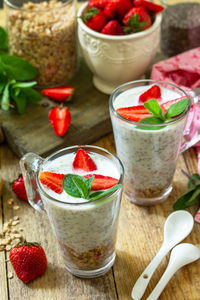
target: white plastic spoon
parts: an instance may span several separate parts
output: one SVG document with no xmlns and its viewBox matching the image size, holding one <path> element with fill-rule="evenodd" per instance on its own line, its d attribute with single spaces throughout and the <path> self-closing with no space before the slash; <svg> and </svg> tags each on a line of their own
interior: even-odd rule
<svg viewBox="0 0 200 300">
<path fill-rule="evenodd" d="M 200 249 L 197 247 L 191 244 L 187 243 L 182 243 L 173 248 L 170 258 L 169 263 L 165 271 L 160 280 L 150 295 L 147 299 L 148 300 L 157 300 L 163 290 L 171 278 L 175 273 L 176 271 L 185 265 L 186 265 L 200 258 Z"/>
<path fill-rule="evenodd" d="M 167 253 L 176 245 L 189 235 L 192 230 L 194 224 L 194 220 L 192 216 L 189 212 L 182 210 L 171 213 L 166 220 L 164 227 L 164 241 L 160 249 L 156 255 L 147 267 L 143 272 L 136 282 L 133 288 L 131 296 L 132 296 L 132 299 L 137 300 L 141 299 L 152 276 L 158 266 Z"/>
</svg>

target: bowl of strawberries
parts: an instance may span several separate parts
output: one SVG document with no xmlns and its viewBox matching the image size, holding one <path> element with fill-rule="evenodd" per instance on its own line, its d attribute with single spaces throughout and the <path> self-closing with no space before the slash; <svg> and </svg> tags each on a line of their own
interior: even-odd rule
<svg viewBox="0 0 200 300">
<path fill-rule="evenodd" d="M 160 39 L 160 27 L 162 16 L 161 12 L 165 8 L 148 0 L 90 0 L 82 5 L 78 12 L 78 34 L 79 42 L 85 62 L 93 74 L 93 83 L 96 88 L 102 92 L 110 95 L 116 87 L 126 82 L 143 78 L 145 72 L 155 56 Z"/>
</svg>

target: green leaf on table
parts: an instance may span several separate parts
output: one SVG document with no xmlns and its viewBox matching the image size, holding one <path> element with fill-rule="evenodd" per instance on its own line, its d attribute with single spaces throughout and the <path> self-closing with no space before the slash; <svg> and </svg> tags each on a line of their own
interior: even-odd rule
<svg viewBox="0 0 200 300">
<path fill-rule="evenodd" d="M 2 110 L 8 111 L 9 109 L 10 100 L 9 95 L 9 90 L 10 82 L 8 82 L 5 87 L 3 91 L 3 93 L 1 101 L 1 106 Z"/>
<path fill-rule="evenodd" d="M 191 189 L 180 197 L 174 204 L 173 207 L 174 210 L 178 210 L 185 209 L 191 206 L 197 202 L 198 202 L 200 194 L 200 186 L 197 188 L 195 188 Z"/>
<path fill-rule="evenodd" d="M 152 125 L 161 124 L 165 122 L 161 119 L 156 117 L 149 117 L 142 119 L 138 122 L 140 124 L 135 127 L 139 129 L 150 130 L 159 130 L 165 127 L 167 126 L 162 125 L 164 126 L 145 126 L 145 124 L 148 125 Z"/>
<path fill-rule="evenodd" d="M 188 182 L 188 189 L 190 189 L 194 188 L 199 185 L 200 185 L 200 178 L 199 174 L 193 174 L 189 177 L 191 178 Z"/>
<path fill-rule="evenodd" d="M 122 185 L 120 184 L 118 184 L 114 186 L 109 189 L 105 190 L 106 191 L 101 191 L 95 192 L 90 195 L 88 199 L 90 201 L 96 200 L 100 198 L 105 197 L 107 195 L 108 195 L 113 192 L 122 187 Z"/>
<path fill-rule="evenodd" d="M 153 116 L 163 120 L 165 120 L 164 115 L 163 117 L 163 112 L 157 100 L 153 99 L 149 100 L 149 101 L 144 103 L 144 105 Z"/>
<path fill-rule="evenodd" d="M 64 178 L 63 183 L 63 187 L 66 193 L 70 195 L 71 196 L 78 198 L 82 198 L 86 199 L 88 196 L 89 195 L 92 183 L 94 177 L 87 179 L 81 176 L 73 174 L 67 174 Z"/>
<path fill-rule="evenodd" d="M 23 114 L 25 110 L 26 104 L 27 103 L 26 96 L 23 92 L 24 91 L 20 91 L 16 96 L 15 90 L 13 88 L 11 91 L 11 96 L 14 101 L 15 101 L 17 110 L 19 114 Z"/>
<path fill-rule="evenodd" d="M 1 27 L 0 28 L 0 49 L 6 51 L 8 50 L 8 35 L 6 31 Z"/>
<path fill-rule="evenodd" d="M 8 76 L 11 79 L 20 80 L 18 81 L 30 80 L 36 77 L 38 73 L 38 72 L 29 62 L 25 60 L 15 56 L 5 55 L 1 55 L 0 58 L 0 63 Z"/>
<path fill-rule="evenodd" d="M 168 109 L 165 116 L 166 116 L 167 119 L 169 119 L 179 115 L 180 114 L 186 109 L 189 103 L 189 98 L 184 98 L 186 99 L 183 99 L 171 105 Z"/>
<path fill-rule="evenodd" d="M 2 93 L 6 85 L 8 80 L 7 80 L 6 76 L 5 76 L 2 74 L 0 74 L 0 95 Z"/>
<path fill-rule="evenodd" d="M 13 88 L 27 88 L 32 87 L 38 83 L 35 81 L 31 81 L 33 82 L 18 82 L 13 85 Z"/>
<path fill-rule="evenodd" d="M 22 88 L 23 91 L 26 96 L 28 102 L 30 103 L 34 103 L 40 101 L 42 98 L 41 94 L 35 90 L 31 88 Z"/>
</svg>

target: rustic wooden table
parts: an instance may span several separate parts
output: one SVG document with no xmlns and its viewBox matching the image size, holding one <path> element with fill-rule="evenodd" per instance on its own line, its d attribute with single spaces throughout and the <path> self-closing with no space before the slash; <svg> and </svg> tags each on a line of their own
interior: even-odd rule
<svg viewBox="0 0 200 300">
<path fill-rule="evenodd" d="M 197 172 L 197 163 L 195 150 L 191 149 L 179 157 L 176 171 L 174 179 L 174 189 L 170 196 L 164 203 L 151 207 L 139 207 L 129 202 L 123 198 L 120 212 L 118 238 L 117 243 L 117 257 L 114 266 L 105 276 L 94 279 L 80 279 L 75 277 L 66 271 L 63 264 L 60 251 L 45 214 L 38 213 L 28 204 L 23 201 L 18 199 L 13 195 L 9 184 L 19 173 L 19 159 L 11 152 L 6 144 L 0 144 L 0 175 L 4 181 L 3 193 L 1 198 L 0 215 L 0 227 L 10 219 L 17 215 L 20 217 L 20 227 L 24 229 L 23 234 L 28 241 L 36 241 L 41 243 L 45 250 L 48 260 L 48 266 L 47 270 L 43 276 L 27 284 L 23 284 L 15 275 L 8 259 L 8 252 L 0 251 L 0 300 L 72 300 L 125 300 L 131 299 L 131 291 L 133 285 L 141 273 L 154 256 L 162 244 L 163 236 L 163 227 L 166 217 L 173 211 L 172 206 L 175 201 L 186 189 L 186 185 L 187 179 L 181 174 L 181 168 L 192 173 Z M 161 300 L 200 300 L 199 272 L 200 266 L 200 260 L 183 268 L 174 276 L 165 289 L 160 297 Z M 154 275 L 143 298 L 145 300 L 158 281 L 166 267 L 168 262 L 169 255 L 163 261 Z M 113 152 L 116 152 L 112 133 L 96 142 L 95 145 L 104 147 Z M 200 246 L 200 225 L 196 223 L 192 232 L 185 241 Z M 15 204 L 19 206 L 19 210 L 14 210 L 12 205 L 7 204 L 10 197 L 14 198 Z M 193 207 L 189 210 L 193 215 L 198 207 Z M 14 276 L 11 280 L 9 277 L 11 271 Z M 0 12 L 0 21 L 1 17 L 2 12 Z"/>
</svg>

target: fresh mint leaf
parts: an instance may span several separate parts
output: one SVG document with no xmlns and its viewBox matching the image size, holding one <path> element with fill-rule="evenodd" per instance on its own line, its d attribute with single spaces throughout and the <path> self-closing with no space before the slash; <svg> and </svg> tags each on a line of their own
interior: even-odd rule
<svg viewBox="0 0 200 300">
<path fill-rule="evenodd" d="M 34 103 L 40 101 L 42 98 L 41 94 L 35 90 L 31 88 L 22 88 L 23 92 L 26 96 L 26 98 L 29 103 Z"/>
<path fill-rule="evenodd" d="M 0 95 L 2 93 L 7 83 L 7 79 L 6 76 L 5 76 L 2 74 L 0 74 Z"/>
<path fill-rule="evenodd" d="M 163 112 L 157 100 L 153 99 L 149 100 L 149 101 L 144 103 L 144 105 L 153 116 L 158 118 L 162 120 L 166 120 L 165 119 L 163 115 Z"/>
<path fill-rule="evenodd" d="M 38 83 L 35 81 L 31 81 L 33 82 L 18 82 L 13 85 L 13 88 L 27 88 L 32 87 Z"/>
<path fill-rule="evenodd" d="M 161 124 L 165 122 L 161 119 L 156 117 L 149 117 L 142 119 L 138 122 L 140 124 L 135 127 L 139 129 L 150 130 L 159 130 L 165 127 L 167 126 L 162 125 L 164 126 L 144 126 L 146 125 L 144 124 L 149 125 L 153 124 L 151 125 Z"/>
<path fill-rule="evenodd" d="M 2 99 L 1 102 L 1 106 L 2 110 L 8 111 L 9 109 L 10 100 L 9 97 L 9 89 L 10 83 L 7 83 L 3 91 Z"/>
<path fill-rule="evenodd" d="M 199 185 L 200 185 L 200 178 L 199 174 L 193 174 L 190 176 L 191 178 L 188 182 L 188 189 L 194 188 Z"/>
<path fill-rule="evenodd" d="M 0 49 L 6 51 L 8 50 L 8 35 L 6 31 L 1 27 L 0 28 Z"/>
<path fill-rule="evenodd" d="M 12 99 L 15 101 L 18 113 L 21 114 L 23 114 L 25 111 L 26 103 L 27 103 L 25 94 L 21 91 L 20 92 L 18 95 L 13 94 L 15 95 L 12 95 Z"/>
<path fill-rule="evenodd" d="M 122 185 L 120 184 L 118 184 L 114 186 L 109 189 L 108 190 L 95 192 L 90 195 L 88 199 L 90 201 L 96 200 L 98 199 L 106 196 L 113 192 L 122 187 Z"/>
<path fill-rule="evenodd" d="M 79 191 L 81 195 L 81 198 L 87 199 L 89 192 L 87 185 L 84 179 L 84 177 L 73 176 L 72 180 L 73 180 L 74 183 Z"/>
<path fill-rule="evenodd" d="M 31 80 L 37 76 L 38 72 L 29 62 L 25 60 L 15 56 L 5 55 L 1 55 L 0 58 L 0 63 L 5 71 L 7 75 L 10 79 L 13 79 L 21 81 Z"/>
<path fill-rule="evenodd" d="M 89 195 L 91 188 L 92 182 L 94 178 L 94 176 L 88 179 L 85 178 L 81 176 L 73 174 L 69 174 L 65 176 L 63 182 L 63 187 L 65 191 L 65 192 L 74 197 L 78 198 L 82 198 L 87 199 L 87 198 Z"/>
<path fill-rule="evenodd" d="M 166 118 L 169 119 L 179 115 L 180 114 L 186 109 L 189 103 L 189 98 L 184 98 L 186 99 L 183 99 L 171 105 L 168 109 L 166 114 Z"/>
<path fill-rule="evenodd" d="M 199 188 L 194 188 L 190 190 L 184 194 L 174 203 L 173 208 L 174 210 L 178 210 L 185 209 L 191 206 L 197 202 L 198 202 L 200 194 L 200 186 L 197 187 Z"/>
</svg>

